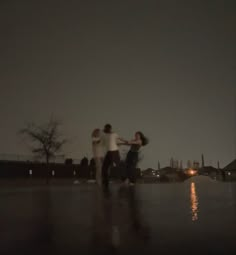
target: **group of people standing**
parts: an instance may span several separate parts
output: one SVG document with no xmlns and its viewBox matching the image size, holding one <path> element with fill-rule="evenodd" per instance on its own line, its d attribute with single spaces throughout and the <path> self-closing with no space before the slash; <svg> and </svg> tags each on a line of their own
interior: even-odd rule
<svg viewBox="0 0 236 255">
<path fill-rule="evenodd" d="M 127 185 L 134 185 L 136 180 L 136 176 L 134 170 L 137 166 L 139 155 L 138 157 L 140 148 L 148 143 L 148 139 L 144 135 L 143 133 L 139 131 L 135 133 L 134 139 L 130 140 L 126 140 L 120 137 L 117 133 L 113 132 L 111 124 L 105 124 L 103 131 L 98 128 L 92 132 L 92 140 L 93 156 L 95 161 L 96 171 L 96 181 L 99 186 L 103 185 L 104 189 L 108 188 L 109 182 L 109 169 L 114 166 L 119 166 L 120 160 L 119 145 L 125 145 L 130 146 L 125 162 L 125 171 L 122 175 L 122 181 Z"/>
</svg>

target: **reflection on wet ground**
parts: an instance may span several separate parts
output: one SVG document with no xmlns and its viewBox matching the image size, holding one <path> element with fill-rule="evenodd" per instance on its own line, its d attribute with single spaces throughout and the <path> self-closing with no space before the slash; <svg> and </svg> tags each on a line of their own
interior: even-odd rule
<svg viewBox="0 0 236 255">
<path fill-rule="evenodd" d="M 147 224 L 146 226 L 143 218 L 140 214 L 140 210 L 137 197 L 136 196 L 136 192 L 134 187 L 127 188 L 119 188 L 112 198 L 106 196 L 104 197 L 103 193 L 98 191 L 94 200 L 96 206 L 94 211 L 93 220 L 93 238 L 92 236 L 94 252 L 101 253 L 112 252 L 116 251 L 122 254 L 131 247 L 133 251 L 140 251 L 145 248 L 145 244 L 147 243 L 149 238 Z"/>
<path fill-rule="evenodd" d="M 139 184 L 135 187 L 122 188 L 117 184 L 111 186 L 110 193 L 105 195 L 96 185 L 80 185 L 59 187 L 47 186 L 20 188 L 2 188 L 0 192 L 1 209 L 0 214 L 0 254 L 49 254 L 128 254 L 132 253 L 141 254 L 173 254 L 177 253 L 186 254 L 236 254 L 236 204 L 235 200 L 236 190 L 236 183 L 197 183 L 190 181 L 182 184 L 163 184 L 157 185 Z"/>
<path fill-rule="evenodd" d="M 192 221 L 194 221 L 198 220 L 198 209 L 199 211 L 198 206 L 199 208 L 198 197 L 196 191 L 196 187 L 194 182 L 191 182 L 190 191 L 191 203 L 192 217 Z"/>
</svg>

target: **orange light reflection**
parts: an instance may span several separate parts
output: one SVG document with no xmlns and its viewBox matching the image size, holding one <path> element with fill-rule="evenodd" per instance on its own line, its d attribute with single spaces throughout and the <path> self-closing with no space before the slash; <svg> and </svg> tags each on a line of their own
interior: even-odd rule
<svg viewBox="0 0 236 255">
<path fill-rule="evenodd" d="M 198 210 L 199 205 L 198 198 L 196 191 L 195 183 L 193 181 L 191 184 L 190 191 L 191 205 L 192 221 L 194 221 L 198 220 L 198 214 L 199 208 Z"/>
</svg>

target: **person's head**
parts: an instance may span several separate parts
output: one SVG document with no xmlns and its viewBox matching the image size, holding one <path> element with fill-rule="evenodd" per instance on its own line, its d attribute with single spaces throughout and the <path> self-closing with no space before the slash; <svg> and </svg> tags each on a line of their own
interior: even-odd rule
<svg viewBox="0 0 236 255">
<path fill-rule="evenodd" d="M 112 131 L 112 126 L 110 124 L 106 124 L 104 127 L 104 131 L 103 129 L 104 133 L 111 133 Z"/>
<path fill-rule="evenodd" d="M 148 144 L 148 139 L 146 138 L 142 132 L 138 131 L 135 133 L 135 139 L 143 141 L 142 142 L 142 146 L 144 146 Z"/>
<path fill-rule="evenodd" d="M 99 128 L 95 128 L 97 129 L 94 129 L 92 133 L 92 137 L 99 137 L 100 133 L 100 129 Z"/>
</svg>

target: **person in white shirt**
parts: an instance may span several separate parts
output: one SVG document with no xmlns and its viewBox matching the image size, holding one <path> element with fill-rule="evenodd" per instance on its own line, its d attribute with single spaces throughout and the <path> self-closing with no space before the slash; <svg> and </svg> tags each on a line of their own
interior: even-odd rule
<svg viewBox="0 0 236 255">
<path fill-rule="evenodd" d="M 105 189 L 108 188 L 109 180 L 108 172 L 110 167 L 114 166 L 118 166 L 120 162 L 120 158 L 119 149 L 118 147 L 119 143 L 127 143 L 127 141 L 119 137 L 117 133 L 112 132 L 112 127 L 110 124 L 106 124 L 103 131 L 104 131 L 104 134 L 102 139 L 106 150 L 105 158 L 104 159 L 102 169 L 102 181 Z"/>
<path fill-rule="evenodd" d="M 101 133 L 100 129 L 96 128 L 92 133 L 92 143 L 93 157 L 95 162 L 96 172 L 96 181 L 99 186 L 101 186 L 102 182 L 101 174 L 102 172 L 102 166 L 104 155 L 104 149 L 101 138 Z"/>
</svg>

